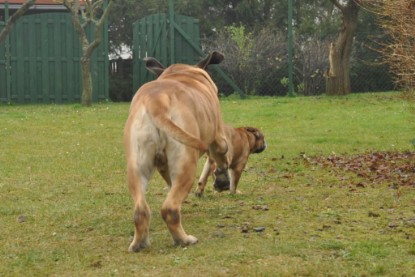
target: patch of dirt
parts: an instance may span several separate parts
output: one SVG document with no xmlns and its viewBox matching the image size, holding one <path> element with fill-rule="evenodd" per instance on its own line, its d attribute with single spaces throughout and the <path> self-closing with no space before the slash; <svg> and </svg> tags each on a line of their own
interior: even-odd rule
<svg viewBox="0 0 415 277">
<path fill-rule="evenodd" d="M 330 169 L 340 176 L 346 172 L 354 174 L 361 178 L 356 178 L 364 181 L 358 181 L 353 185 L 364 187 L 367 185 L 374 185 L 384 183 L 397 187 L 402 186 L 411 186 L 415 187 L 415 152 L 408 151 L 406 152 L 368 152 L 361 154 L 350 156 L 339 156 L 334 154 L 327 157 L 309 157 L 303 156 L 306 165 L 311 166 L 318 166 L 324 168 Z"/>
</svg>

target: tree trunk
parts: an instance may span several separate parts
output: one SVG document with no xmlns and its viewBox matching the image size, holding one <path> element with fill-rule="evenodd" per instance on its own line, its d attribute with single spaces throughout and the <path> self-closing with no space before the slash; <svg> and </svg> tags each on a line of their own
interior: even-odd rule
<svg viewBox="0 0 415 277">
<path fill-rule="evenodd" d="M 107 18 L 112 5 L 114 1 L 110 0 L 107 7 L 102 7 L 104 11 L 98 20 L 94 19 L 95 6 L 88 2 L 84 2 L 86 11 L 81 9 L 80 0 L 63 0 L 64 4 L 71 13 L 72 21 L 76 32 L 77 32 L 82 49 L 81 67 L 82 81 L 82 89 L 81 104 L 85 106 L 92 106 L 93 87 L 91 71 L 91 60 L 93 52 L 99 45 L 101 42 L 102 29 L 106 18 Z M 94 31 L 95 38 L 93 41 L 89 42 L 85 29 L 89 23 L 95 25 L 95 33 Z M 80 18 L 80 13 L 82 16 L 82 24 Z M 94 3 L 103 3 L 98 1 Z"/>
<path fill-rule="evenodd" d="M 81 59 L 81 70 L 83 86 L 81 102 L 83 106 L 91 106 L 92 104 L 93 86 L 92 82 L 91 69 L 90 57 L 86 57 L 84 55 Z"/>
<path fill-rule="evenodd" d="M 350 61 L 355 31 L 357 27 L 357 23 L 359 7 L 355 0 L 349 0 L 346 6 L 342 6 L 338 1 L 330 0 L 335 6 L 341 10 L 343 17 L 343 21 L 339 35 L 335 43 L 331 43 L 330 47 L 329 60 L 330 66 L 328 71 L 326 74 L 326 93 L 329 95 L 346 95 L 351 91 L 349 70 L 350 72 Z"/>
</svg>

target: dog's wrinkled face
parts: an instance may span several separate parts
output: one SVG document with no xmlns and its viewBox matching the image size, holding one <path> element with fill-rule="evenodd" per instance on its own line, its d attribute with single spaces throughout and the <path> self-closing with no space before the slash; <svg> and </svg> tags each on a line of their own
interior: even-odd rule
<svg viewBox="0 0 415 277">
<path fill-rule="evenodd" d="M 253 134 L 255 138 L 255 142 L 252 148 L 251 149 L 251 153 L 259 153 L 263 152 L 266 148 L 266 142 L 263 134 L 259 129 L 252 127 L 246 127 L 245 129 L 249 132 Z"/>
</svg>

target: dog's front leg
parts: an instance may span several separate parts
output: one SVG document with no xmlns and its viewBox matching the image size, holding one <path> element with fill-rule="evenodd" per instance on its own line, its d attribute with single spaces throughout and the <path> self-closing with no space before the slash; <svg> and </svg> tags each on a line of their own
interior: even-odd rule
<svg viewBox="0 0 415 277">
<path fill-rule="evenodd" d="M 208 157 L 207 157 L 206 161 L 204 165 L 203 169 L 198 182 L 198 186 L 196 192 L 195 191 L 196 196 L 200 197 L 202 196 L 207 182 L 210 174 L 212 174 L 212 173 L 214 169 L 214 161 Z"/>
<path fill-rule="evenodd" d="M 246 162 L 243 162 L 234 167 L 235 168 L 230 169 L 231 173 L 230 171 L 231 180 L 230 191 L 231 194 L 240 193 L 237 189 L 238 184 L 243 171 L 246 165 Z"/>
<path fill-rule="evenodd" d="M 238 169 L 231 169 L 230 172 L 230 193 L 232 194 L 239 193 L 241 192 L 237 191 L 237 186 L 242 173 L 242 170 Z"/>
</svg>

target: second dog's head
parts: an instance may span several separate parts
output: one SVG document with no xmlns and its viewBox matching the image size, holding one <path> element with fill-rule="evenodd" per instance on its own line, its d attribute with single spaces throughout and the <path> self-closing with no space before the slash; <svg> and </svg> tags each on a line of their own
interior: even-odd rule
<svg viewBox="0 0 415 277">
<path fill-rule="evenodd" d="M 244 127 L 244 129 L 253 135 L 255 139 L 255 141 L 251 147 L 250 152 L 253 153 L 259 153 L 263 152 L 266 148 L 266 142 L 263 133 L 258 128 L 252 127 Z"/>
</svg>

